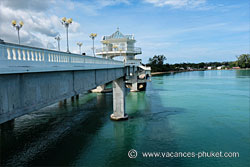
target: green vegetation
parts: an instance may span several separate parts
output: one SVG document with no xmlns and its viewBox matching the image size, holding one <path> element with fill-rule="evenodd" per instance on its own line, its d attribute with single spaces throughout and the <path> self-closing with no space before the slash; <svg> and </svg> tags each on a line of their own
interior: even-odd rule
<svg viewBox="0 0 250 167">
<path fill-rule="evenodd" d="M 168 59 L 163 55 L 156 55 L 152 58 L 149 58 L 149 62 L 147 65 L 151 67 L 153 73 L 154 72 L 162 72 L 173 71 L 192 70 L 204 70 L 209 68 L 210 67 L 212 69 L 216 69 L 217 67 L 221 67 L 221 69 L 230 69 L 234 67 L 246 68 L 250 68 L 250 54 L 243 54 L 237 57 L 238 60 L 229 62 L 210 62 L 204 63 L 206 62 L 196 63 L 179 63 L 173 64 L 163 63 Z"/>
<path fill-rule="evenodd" d="M 238 59 L 237 62 L 236 62 L 239 67 L 244 68 L 250 68 L 250 54 L 243 54 L 238 57 L 236 58 Z"/>
<path fill-rule="evenodd" d="M 149 58 L 149 64 L 147 65 L 151 66 L 152 72 L 156 72 L 154 71 L 160 72 L 167 71 L 170 69 L 166 68 L 166 64 L 164 64 L 164 61 L 167 60 L 165 56 L 163 55 L 157 55 L 156 57 L 156 54 L 153 58 Z"/>
</svg>

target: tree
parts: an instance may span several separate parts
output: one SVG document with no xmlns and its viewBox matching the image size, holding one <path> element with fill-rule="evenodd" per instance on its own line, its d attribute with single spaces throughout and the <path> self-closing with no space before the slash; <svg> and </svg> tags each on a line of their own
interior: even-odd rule
<svg viewBox="0 0 250 167">
<path fill-rule="evenodd" d="M 166 66 L 164 66 L 164 61 L 168 59 L 163 55 L 155 55 L 153 58 L 149 58 L 149 64 L 147 65 L 151 66 L 152 70 L 152 72 L 157 72 L 155 71 L 159 72 L 166 71 Z"/>
<path fill-rule="evenodd" d="M 166 57 L 163 55 L 156 55 L 152 58 L 149 58 L 149 64 L 156 65 L 163 65 L 165 60 L 166 60 Z"/>
<path fill-rule="evenodd" d="M 237 66 L 237 61 L 232 61 L 234 62 L 229 62 L 229 68 L 231 68 Z"/>
<path fill-rule="evenodd" d="M 204 68 L 205 64 L 204 62 L 200 62 L 202 63 L 198 63 L 198 68 Z"/>
<path fill-rule="evenodd" d="M 250 54 L 242 54 L 236 58 L 238 59 L 236 64 L 240 67 L 243 68 L 250 68 Z"/>
</svg>

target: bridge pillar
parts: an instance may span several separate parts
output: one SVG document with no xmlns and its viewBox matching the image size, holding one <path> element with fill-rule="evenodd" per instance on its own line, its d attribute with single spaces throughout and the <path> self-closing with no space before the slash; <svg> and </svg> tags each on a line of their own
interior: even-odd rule
<svg viewBox="0 0 250 167">
<path fill-rule="evenodd" d="M 139 91 L 138 90 L 138 84 L 137 73 L 135 73 L 132 79 L 132 86 L 130 91 L 133 92 Z"/>
<path fill-rule="evenodd" d="M 128 115 L 125 112 L 125 85 L 124 78 L 122 77 L 118 79 L 113 81 L 113 114 L 111 114 L 110 118 L 113 120 L 123 120 L 128 119 Z"/>
</svg>

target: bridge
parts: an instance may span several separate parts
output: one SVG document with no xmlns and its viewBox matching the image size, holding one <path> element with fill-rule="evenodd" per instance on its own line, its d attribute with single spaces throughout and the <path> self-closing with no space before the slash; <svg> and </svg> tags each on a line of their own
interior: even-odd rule
<svg viewBox="0 0 250 167">
<path fill-rule="evenodd" d="M 0 40 L 0 124 L 37 110 L 68 98 L 79 98 L 79 94 L 85 93 L 99 86 L 112 82 L 113 84 L 113 113 L 110 117 L 115 120 L 126 119 L 127 115 L 125 112 L 125 80 L 135 76 L 138 67 L 135 65 L 128 65 L 121 61 L 94 57 L 77 54 L 69 53 L 46 49 L 8 43 Z"/>
</svg>

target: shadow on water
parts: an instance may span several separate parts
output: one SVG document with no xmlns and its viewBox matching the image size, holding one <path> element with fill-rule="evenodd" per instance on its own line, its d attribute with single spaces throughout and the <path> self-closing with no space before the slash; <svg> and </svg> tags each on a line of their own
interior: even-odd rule
<svg viewBox="0 0 250 167">
<path fill-rule="evenodd" d="M 79 99 L 64 105 L 60 104 L 60 106 L 51 106 L 20 118 L 16 119 L 14 130 L 6 129 L 1 129 L 0 143 L 1 145 L 1 166 L 24 166 L 29 165 L 33 166 L 54 165 L 68 165 L 76 157 L 78 152 L 86 147 L 90 139 L 108 118 L 108 114 L 107 111 L 110 111 L 112 107 L 112 101 L 106 96 L 112 96 L 112 94 L 92 94 Z M 100 106 L 104 106 L 101 109 Z"/>
</svg>

